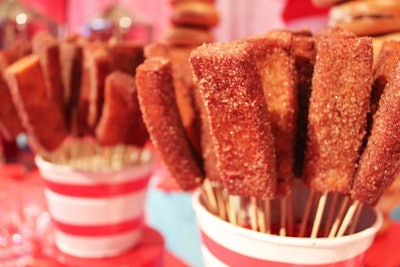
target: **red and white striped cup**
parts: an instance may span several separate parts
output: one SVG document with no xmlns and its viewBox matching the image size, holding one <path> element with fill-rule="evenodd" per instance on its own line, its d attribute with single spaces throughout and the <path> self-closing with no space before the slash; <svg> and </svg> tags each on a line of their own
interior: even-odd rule
<svg viewBox="0 0 400 267">
<path fill-rule="evenodd" d="M 200 192 L 199 190 L 194 193 L 193 200 L 193 205 L 196 215 L 202 242 L 201 246 L 204 262 L 204 266 L 209 267 L 233 267 L 246 266 L 269 267 L 298 267 L 302 266 L 313 267 L 361 267 L 364 254 L 373 241 L 375 235 L 382 223 L 382 216 L 373 209 L 368 207 L 364 207 L 360 220 L 365 226 L 359 231 L 353 234 L 335 238 L 313 238 L 283 237 L 275 235 L 261 233 L 231 224 L 215 216 L 205 209 L 200 200 Z"/>
<path fill-rule="evenodd" d="M 70 166 L 51 163 L 38 156 L 34 159 L 46 184 L 45 195 L 50 215 L 55 225 L 55 244 L 63 252 L 70 255 L 83 258 L 98 258 L 115 256 L 133 248 L 140 240 L 144 218 L 144 204 L 146 196 L 148 183 L 152 171 L 153 157 L 149 156 L 146 162 L 124 168 L 120 170 L 94 171 L 80 170 Z"/>
</svg>

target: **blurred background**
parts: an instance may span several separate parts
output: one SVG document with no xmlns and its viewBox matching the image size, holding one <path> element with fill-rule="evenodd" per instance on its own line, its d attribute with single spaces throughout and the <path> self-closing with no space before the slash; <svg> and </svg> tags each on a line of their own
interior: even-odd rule
<svg viewBox="0 0 400 267">
<path fill-rule="evenodd" d="M 170 0 L 1 0 L 0 5 L 0 49 L 5 48 L 18 39 L 30 40 L 36 32 L 45 30 L 60 38 L 75 34 L 80 34 L 86 36 L 95 36 L 105 40 L 111 37 L 129 40 L 137 40 L 144 43 L 148 43 L 159 40 L 170 25 Z M 326 26 L 328 21 L 328 8 L 317 8 L 308 0 L 216 0 L 215 4 L 220 17 L 218 25 L 212 29 L 216 41 L 229 41 L 279 28 L 305 28 L 315 31 Z M 164 235 L 168 249 L 193 266 L 201 266 L 201 257 L 199 249 L 199 238 L 191 204 L 191 195 L 181 191 L 169 180 L 164 179 L 169 175 L 160 167 L 153 177 L 153 182 L 148 199 L 148 221 Z M 11 162 L 20 160 L 20 149 L 24 144 L 23 140 L 19 143 L 7 143 L 0 137 L 0 160 Z M 400 208 L 393 210 L 393 217 L 400 220 Z M 48 223 L 48 217 L 41 219 L 44 224 Z M 9 198 L 0 195 L 6 204 Z M 40 208 L 37 213 L 42 214 Z"/>
<path fill-rule="evenodd" d="M 149 0 L 143 1 L 135 0 L 56 0 L 4 0 L 0 2 L 1 40 L 3 46 L 15 38 L 29 37 L 37 31 L 47 28 L 57 36 L 63 36 L 76 33 L 85 34 L 101 34 L 105 36 L 117 31 L 125 38 L 141 39 L 146 41 L 157 40 L 168 25 L 169 21 L 170 7 L 168 0 Z M 222 41 L 239 38 L 250 34 L 261 33 L 273 28 L 301 26 L 316 29 L 326 25 L 326 9 L 317 9 L 312 5 L 310 0 L 254 0 L 250 1 L 242 0 L 219 0 L 215 3 L 221 18 L 219 24 L 214 30 L 216 41 Z"/>
</svg>

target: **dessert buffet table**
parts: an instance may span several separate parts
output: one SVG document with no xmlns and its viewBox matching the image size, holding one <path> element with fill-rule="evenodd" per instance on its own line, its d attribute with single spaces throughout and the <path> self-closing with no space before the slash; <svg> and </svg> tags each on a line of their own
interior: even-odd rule
<svg viewBox="0 0 400 267">
<path fill-rule="evenodd" d="M 31 221 L 31 224 L 24 224 L 20 227 L 29 227 L 34 228 L 34 232 L 30 234 L 30 241 L 29 251 L 14 257 L 21 257 L 23 264 L 18 266 L 40 267 L 55 266 L 72 266 L 77 267 L 94 266 L 99 267 L 138 266 L 155 267 L 162 266 L 169 267 L 202 266 L 187 260 L 179 254 L 179 248 L 169 249 L 174 246 L 173 236 L 160 227 L 146 226 L 141 241 L 137 247 L 119 256 L 101 259 L 84 259 L 70 256 L 63 253 L 56 248 L 52 242 L 51 222 L 44 220 L 46 212 L 42 196 L 43 186 L 41 178 L 36 169 L 32 169 L 28 173 L 22 165 L 14 164 L 0 166 L 0 204 L 1 212 L 0 229 L 5 226 L 4 222 L 7 215 L 11 217 L 15 215 L 9 207 L 25 210 L 22 217 L 26 221 Z M 399 243 L 400 239 L 400 221 L 393 220 L 388 230 L 383 234 L 377 237 L 366 255 L 365 267 L 400 267 Z M 176 200 L 175 194 L 184 197 L 187 202 L 189 198 L 177 190 L 173 190 L 167 180 L 162 185 L 152 189 L 151 194 L 164 194 L 164 199 L 169 196 Z M 4 254 L 8 244 L 4 242 L 4 236 L 0 236 L 0 266 L 17 266 L 12 264 L 6 265 L 7 259 Z M 181 247 L 183 238 L 192 246 L 194 242 L 199 247 L 198 233 L 194 232 L 184 237 L 178 237 Z M 37 219 L 32 225 L 32 218 Z M 14 205 L 19 203 L 23 205 L 18 206 Z M 158 209 L 162 203 L 158 203 Z M 172 201 L 169 205 L 173 205 Z M 176 222 L 178 226 L 180 222 Z M 160 192 L 153 191 L 160 190 Z"/>
</svg>

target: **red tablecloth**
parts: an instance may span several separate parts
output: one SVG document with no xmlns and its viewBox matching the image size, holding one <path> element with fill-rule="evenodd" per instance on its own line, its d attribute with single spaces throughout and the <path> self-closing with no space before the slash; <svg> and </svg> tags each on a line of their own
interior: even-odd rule
<svg viewBox="0 0 400 267">
<path fill-rule="evenodd" d="M 374 242 L 366 254 L 365 263 L 365 267 L 400 267 L 400 222 L 392 222 L 389 228 L 385 233 L 380 236 L 377 236 Z"/>
<path fill-rule="evenodd" d="M 165 250 L 163 237 L 155 230 L 149 227 L 145 227 L 142 239 L 139 245 L 133 249 L 121 255 L 115 257 L 96 259 L 87 259 L 74 257 L 63 253 L 55 248 L 53 250 L 50 255 L 45 255 L 39 251 L 35 252 L 34 259 L 25 267 L 94 267 L 127 267 L 131 266 L 144 267 L 186 267 L 187 265 L 169 252 Z"/>
</svg>

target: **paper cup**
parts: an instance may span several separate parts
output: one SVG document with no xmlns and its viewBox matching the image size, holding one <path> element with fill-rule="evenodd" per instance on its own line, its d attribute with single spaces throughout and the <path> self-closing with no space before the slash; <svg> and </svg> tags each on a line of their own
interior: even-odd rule
<svg viewBox="0 0 400 267">
<path fill-rule="evenodd" d="M 35 156 L 35 161 L 46 185 L 45 190 L 45 195 L 49 211 L 55 226 L 55 244 L 63 252 L 73 256 L 85 258 L 98 258 L 114 256 L 133 248 L 140 241 L 144 218 L 144 204 L 146 196 L 148 183 L 152 170 L 153 158 L 150 152 L 145 150 L 146 159 L 143 163 L 116 170 L 103 171 L 83 170 L 66 165 L 50 163 L 39 156 Z"/>
<path fill-rule="evenodd" d="M 335 238 L 315 238 L 281 237 L 277 235 L 267 234 L 261 233 L 231 224 L 215 216 L 206 210 L 200 200 L 200 191 L 195 191 L 193 198 L 193 204 L 200 231 L 202 243 L 201 247 L 205 266 L 212 267 L 228 266 L 233 267 L 237 266 L 280 267 L 308 266 L 317 267 L 343 267 L 347 266 L 358 267 L 362 267 L 363 257 L 365 252 L 371 244 L 377 231 L 382 223 L 382 216 L 373 209 L 365 206 L 360 218 L 363 226 L 353 234 Z"/>
</svg>

